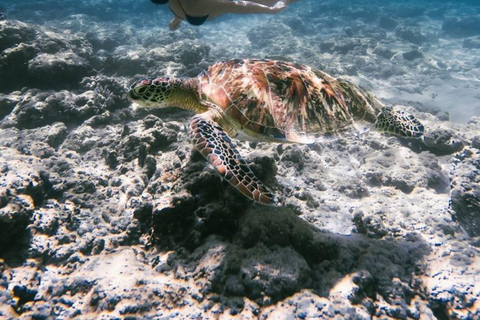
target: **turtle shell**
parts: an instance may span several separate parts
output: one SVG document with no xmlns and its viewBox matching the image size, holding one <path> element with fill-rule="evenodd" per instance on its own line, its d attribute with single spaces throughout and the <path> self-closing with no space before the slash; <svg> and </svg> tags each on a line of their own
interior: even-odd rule
<svg viewBox="0 0 480 320">
<path fill-rule="evenodd" d="M 199 95 L 202 100 L 212 103 L 222 110 L 227 120 L 234 125 L 237 131 L 242 131 L 252 138 L 269 141 L 312 142 L 320 135 L 341 130 L 350 125 L 359 117 L 373 122 L 381 104 L 374 97 L 358 87 L 348 82 L 336 79 L 321 71 L 314 71 L 310 67 L 283 61 L 267 60 L 229 60 L 214 64 L 199 75 Z"/>
</svg>

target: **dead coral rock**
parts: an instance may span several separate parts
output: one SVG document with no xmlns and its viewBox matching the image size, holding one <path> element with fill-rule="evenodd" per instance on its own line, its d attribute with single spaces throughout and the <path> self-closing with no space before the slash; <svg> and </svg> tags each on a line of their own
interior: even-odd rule
<svg viewBox="0 0 480 320">
<path fill-rule="evenodd" d="M 354 225 L 355 223 L 356 231 L 359 233 L 364 234 L 371 238 L 381 239 L 387 235 L 388 231 L 385 227 L 381 219 L 381 217 L 377 217 L 373 215 L 366 216 L 361 210 L 354 215 L 353 220 Z"/>
<path fill-rule="evenodd" d="M 471 236 L 477 237 L 480 236 L 480 152 L 475 149 L 466 149 L 461 153 L 457 154 L 451 179 L 451 207 L 455 212 L 457 221 L 467 232 Z"/>
<path fill-rule="evenodd" d="M 267 297 L 275 301 L 283 298 L 301 290 L 302 288 L 312 286 L 311 271 L 304 257 L 303 257 L 291 247 L 279 248 L 267 248 L 263 246 L 256 246 L 246 250 L 239 250 L 238 254 L 244 258 L 239 261 L 236 258 L 229 263 L 229 267 L 225 272 L 222 285 L 217 285 L 217 289 L 224 287 L 221 293 L 240 296 L 244 293 L 252 299 L 257 299 Z M 240 264 L 236 264 L 237 260 Z"/>
<path fill-rule="evenodd" d="M 292 28 L 285 24 L 281 23 L 275 23 L 275 27 L 269 28 L 265 28 L 261 26 L 255 27 L 250 30 L 247 34 L 247 36 L 251 44 L 253 49 L 262 49 L 267 46 L 273 45 L 276 42 L 277 38 L 281 38 L 287 34 L 291 35 L 292 31 Z"/>
<path fill-rule="evenodd" d="M 25 23 L 19 21 L 13 20 L 7 20 L 3 21 L 0 21 L 0 52 L 8 48 L 27 42 L 34 40 L 36 35 L 36 31 Z"/>
<path fill-rule="evenodd" d="M 260 244 L 270 247 L 292 247 L 303 256 L 306 261 L 313 262 L 318 262 L 333 259 L 337 254 L 338 247 L 334 241 L 323 237 L 319 234 L 314 232 L 313 228 L 306 222 L 298 218 L 292 210 L 284 207 L 268 207 L 260 209 L 256 207 L 252 207 L 245 214 L 239 222 L 238 233 L 238 238 L 243 246 L 248 248 Z"/>
<path fill-rule="evenodd" d="M 242 215 L 251 202 L 232 187 L 224 183 L 216 173 L 210 170 L 201 171 L 205 165 L 202 158 L 202 162 L 190 163 L 185 173 L 194 172 L 185 176 L 184 180 L 173 187 L 177 196 L 173 197 L 172 201 L 166 205 L 161 203 L 154 207 L 152 217 L 152 226 L 157 242 L 166 247 L 184 246 L 191 249 L 196 247 L 207 237 L 213 234 L 231 237 L 237 230 L 238 217 Z"/>
<path fill-rule="evenodd" d="M 42 53 L 38 55 L 33 59 L 28 62 L 28 73 L 30 76 L 30 80 L 34 82 L 37 87 L 44 88 L 54 88 L 77 87 L 82 79 L 82 78 L 93 74 L 94 70 L 93 69 L 87 60 L 70 51 L 67 51 L 54 54 Z M 48 82 L 44 80 L 48 78 Z"/>
<path fill-rule="evenodd" d="M 472 16 L 468 17 L 456 17 L 445 20 L 442 26 L 442 29 L 447 35 L 455 37 L 468 37 L 478 35 L 480 32 L 480 18 Z"/>
<path fill-rule="evenodd" d="M 36 207 L 42 202 L 45 196 L 45 184 L 41 176 L 32 166 L 27 164 L 30 158 L 12 154 L 5 149 L 3 152 L 3 159 L 8 158 L 8 162 L 5 162 L 1 168 L 0 183 L 0 229 L 2 230 L 0 240 L 0 254 L 4 254 L 8 249 L 28 240 L 26 229 L 31 222 L 32 216 Z"/>
<path fill-rule="evenodd" d="M 427 36 L 424 34 L 420 28 L 412 26 L 407 26 L 399 25 L 395 30 L 395 34 L 402 39 L 406 41 L 410 42 L 414 44 L 421 45 L 428 40 Z"/>
<path fill-rule="evenodd" d="M 52 124 L 60 120 L 67 125 L 74 124 L 78 124 L 91 117 L 105 111 L 103 106 L 97 104 L 98 95 L 93 91 L 87 91 L 80 94 L 75 94 L 67 90 L 57 91 L 41 91 L 34 89 L 30 89 L 23 94 L 22 99 L 15 107 L 8 118 L 7 126 L 13 126 L 22 129 L 29 129 Z"/>
<path fill-rule="evenodd" d="M 15 96 L 11 95 L 6 95 L 0 94 L 0 120 L 2 119 L 10 113 L 18 102 L 19 102 L 19 98 Z"/>
<path fill-rule="evenodd" d="M 147 155 L 163 150 L 168 149 L 172 143 L 176 142 L 178 138 L 178 128 L 171 124 L 165 122 L 158 117 L 150 114 L 133 125 L 135 129 L 133 133 L 130 134 L 126 128 L 124 136 L 115 148 L 117 155 L 122 157 L 128 161 L 138 158 L 140 166 L 144 166 Z"/>
<path fill-rule="evenodd" d="M 4 51 L 0 57 L 0 71 L 2 75 L 0 82 L 1 90 L 6 92 L 27 86 L 47 89 L 76 88 L 83 76 L 91 75 L 94 71 L 89 61 L 93 54 L 91 45 L 84 39 L 69 35 L 55 33 L 51 31 L 46 32 L 40 27 L 13 20 L 0 21 L 0 51 Z"/>
<path fill-rule="evenodd" d="M 397 20 L 389 16 L 385 15 L 384 15 L 380 17 L 379 22 L 379 26 L 384 29 L 387 30 L 394 30 L 398 25 L 399 24 Z"/>
<path fill-rule="evenodd" d="M 195 208 L 195 202 L 193 197 L 187 194 L 182 194 L 173 198 L 171 204 L 167 205 L 159 204 L 153 208 L 152 217 L 152 225 L 154 233 L 155 241 L 162 246 L 171 247 L 177 246 L 183 244 L 188 244 L 188 242 L 193 240 L 193 244 L 198 244 L 198 240 L 190 239 L 191 237 L 196 235 L 192 228 L 194 227 L 196 218 L 194 214 Z"/>
<path fill-rule="evenodd" d="M 304 155 L 300 147 L 296 145 L 292 145 L 284 146 L 280 145 L 279 149 L 281 153 L 281 158 L 280 158 L 282 162 L 287 163 L 288 166 L 292 166 L 294 167 L 299 171 L 303 169 L 305 165 L 304 156 Z"/>
<path fill-rule="evenodd" d="M 278 169 L 275 160 L 271 157 L 259 152 L 260 153 L 255 153 L 250 154 L 249 159 L 249 165 L 252 170 L 259 179 L 268 185 L 273 185 L 276 181 L 276 176 Z"/>
<path fill-rule="evenodd" d="M 439 129 L 434 131 L 430 132 L 425 135 L 424 142 L 428 149 L 430 151 L 436 155 L 446 155 L 461 151 L 464 147 L 465 143 L 462 138 L 457 136 L 454 131 L 450 130 Z"/>
<path fill-rule="evenodd" d="M 169 266 L 161 266 L 162 270 L 172 269 L 179 273 L 186 279 L 198 279 L 204 286 L 203 291 L 216 293 L 226 296 L 245 296 L 255 300 L 260 304 L 268 304 L 282 299 L 305 288 L 313 286 L 311 264 L 336 259 L 339 250 L 336 241 L 314 231 L 309 224 L 298 218 L 289 208 L 262 208 L 253 206 L 244 213 L 235 216 L 229 215 L 229 221 L 218 216 L 210 218 L 219 220 L 215 228 L 205 228 L 202 239 L 194 238 L 195 232 L 185 235 L 183 230 L 190 228 L 197 231 L 197 238 L 201 231 L 198 227 L 202 218 L 198 216 L 198 210 L 193 214 L 193 199 L 187 195 L 176 199 L 175 206 L 163 207 L 154 217 L 155 230 L 162 232 L 164 238 L 168 236 L 177 241 L 177 246 L 187 242 L 191 251 L 187 252 L 177 249 L 177 254 L 170 256 Z M 228 229 L 228 234 L 219 230 Z"/>
<path fill-rule="evenodd" d="M 413 163 L 398 150 L 392 148 L 382 151 L 377 151 L 367 155 L 368 160 L 363 175 L 366 183 L 370 186 L 380 187 L 383 186 L 391 186 L 407 194 L 411 193 L 416 187 L 422 187 L 433 188 L 439 192 L 447 193 L 448 185 L 448 180 L 434 155 L 427 153 L 422 154 L 418 163 Z"/>
<path fill-rule="evenodd" d="M 472 138 L 472 146 L 473 148 L 480 149 L 480 135 L 478 135 Z"/>
<path fill-rule="evenodd" d="M 9 145 L 25 155 L 33 155 L 39 158 L 48 158 L 55 155 L 55 149 L 64 141 L 67 136 L 67 129 L 64 123 L 59 122 L 42 127 L 20 131 L 14 131 L 18 133 L 18 138 Z"/>
</svg>

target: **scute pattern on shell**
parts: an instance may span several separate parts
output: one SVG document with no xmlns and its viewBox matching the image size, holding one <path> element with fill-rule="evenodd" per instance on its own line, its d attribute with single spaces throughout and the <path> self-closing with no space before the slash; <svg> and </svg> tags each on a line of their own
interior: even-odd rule
<svg viewBox="0 0 480 320">
<path fill-rule="evenodd" d="M 295 142 L 300 142 L 310 139 L 315 136 L 342 129 L 353 123 L 355 118 L 364 116 L 368 121 L 374 121 L 375 115 L 379 112 L 380 104 L 374 97 L 358 87 L 345 81 L 340 81 L 320 71 L 313 71 L 310 67 L 283 61 L 251 59 L 253 60 L 231 60 L 216 63 L 199 75 L 200 91 L 200 98 L 213 103 L 223 110 L 226 116 L 237 122 L 240 129 L 274 140 L 285 140 Z"/>
</svg>

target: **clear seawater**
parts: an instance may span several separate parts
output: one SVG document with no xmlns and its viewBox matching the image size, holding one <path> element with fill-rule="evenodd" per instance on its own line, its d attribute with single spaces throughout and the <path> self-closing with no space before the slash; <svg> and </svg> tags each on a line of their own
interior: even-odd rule
<svg viewBox="0 0 480 320">
<path fill-rule="evenodd" d="M 450 120 L 466 122 L 473 116 L 480 116 L 480 0 L 438 1 L 377 1 L 343 0 L 338 1 L 300 0 L 279 14 L 271 15 L 244 15 L 226 14 L 199 27 L 191 26 L 184 22 L 179 31 L 168 34 L 168 23 L 173 15 L 166 6 L 156 6 L 148 0 L 44 0 L 40 1 L 24 0 L 3 0 L 0 5 L 0 11 L 7 18 L 52 28 L 60 32 L 84 34 L 99 31 L 95 28 L 104 24 L 113 30 L 130 29 L 132 36 L 124 45 L 144 45 L 134 39 L 136 33 L 150 33 L 152 37 L 177 37 L 179 41 L 196 41 L 212 48 L 204 60 L 206 64 L 222 59 L 234 58 L 267 57 L 291 60 L 321 68 L 337 76 L 345 75 L 371 89 L 388 102 L 417 104 L 424 108 L 438 108 L 450 114 Z M 418 42 L 401 39 L 395 27 L 390 28 L 380 27 L 381 21 L 392 17 L 400 27 L 413 28 L 426 38 Z M 366 43 L 357 55 L 354 51 L 330 50 L 328 43 L 351 42 L 364 39 Z M 420 51 L 422 58 L 405 61 L 398 57 L 413 50 Z M 392 50 L 395 54 L 380 61 L 378 51 Z M 283 41 L 282 50 L 272 50 L 272 39 L 278 43 Z M 376 39 L 375 33 L 384 31 L 386 35 Z M 379 42 L 372 45 L 370 39 Z M 285 27 L 288 32 L 280 30 Z"/>
</svg>

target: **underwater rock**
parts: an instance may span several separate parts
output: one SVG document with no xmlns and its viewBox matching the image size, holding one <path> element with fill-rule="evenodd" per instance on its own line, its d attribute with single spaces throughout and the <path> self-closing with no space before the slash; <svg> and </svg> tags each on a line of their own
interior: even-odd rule
<svg viewBox="0 0 480 320">
<path fill-rule="evenodd" d="M 14 148 L 24 155 L 33 155 L 39 158 L 45 159 L 54 156 L 56 153 L 55 149 L 58 148 L 67 136 L 67 129 L 64 123 L 57 122 L 51 125 L 28 130 L 24 130 L 18 135 L 19 137 L 16 141 L 11 143 L 10 147 Z"/>
<path fill-rule="evenodd" d="M 98 27 L 93 30 L 86 33 L 85 37 L 92 45 L 94 50 L 105 50 L 109 52 L 113 52 L 116 48 L 126 43 L 128 43 L 128 39 L 134 35 L 130 31 L 125 28 L 119 28 L 116 26 L 109 24 L 105 24 Z"/>
<path fill-rule="evenodd" d="M 365 45 L 364 47 L 366 41 L 364 39 L 352 38 L 337 38 L 335 39 L 327 40 L 320 43 L 320 50 L 327 52 L 333 52 L 341 54 L 346 54 L 358 48 L 366 50 Z"/>
<path fill-rule="evenodd" d="M 28 62 L 28 73 L 32 82 L 36 87 L 49 89 L 64 88 L 78 87 L 82 78 L 91 75 L 94 73 L 93 69 L 87 60 L 72 52 L 64 52 L 53 54 L 41 53 Z"/>
<path fill-rule="evenodd" d="M 334 259 L 337 255 L 338 245 L 334 240 L 316 233 L 310 225 L 297 217 L 291 209 L 284 207 L 261 209 L 261 213 L 258 208 L 253 207 L 248 209 L 242 217 L 238 225 L 238 239 L 244 248 L 250 248 L 260 244 L 269 248 L 273 248 L 280 247 L 284 248 L 291 247 L 304 259 L 309 263 L 318 263 L 327 260 Z M 274 212 L 276 219 L 269 219 Z"/>
<path fill-rule="evenodd" d="M 13 20 L 8 20 L 4 21 L 0 21 L 0 51 L 4 50 L 11 47 L 20 45 L 22 43 L 30 42 L 35 39 L 36 35 L 36 31 L 25 23 L 19 21 Z"/>
<path fill-rule="evenodd" d="M 177 141 L 178 136 L 174 126 L 164 122 L 159 118 L 153 115 L 148 115 L 138 123 L 139 130 L 124 136 L 115 148 L 115 153 L 120 156 L 125 160 L 129 161 L 139 158 L 139 164 L 143 166 L 147 155 L 147 151 L 154 154 L 160 150 L 166 150 L 173 142 Z"/>
<path fill-rule="evenodd" d="M 407 26 L 399 25 L 395 30 L 395 34 L 402 39 L 408 41 L 417 45 L 421 45 L 427 41 L 427 36 L 422 32 L 420 28 L 412 26 Z"/>
<path fill-rule="evenodd" d="M 51 36 L 37 27 L 13 20 L 0 21 L 0 49 L 3 53 L 0 57 L 0 72 L 4 75 L 0 79 L 0 86 L 2 91 L 19 89 L 27 85 L 39 88 L 70 88 L 78 86 L 82 77 L 93 74 L 93 69 L 88 60 L 92 53 L 90 44 L 80 39 L 59 34 Z"/>
<path fill-rule="evenodd" d="M 260 26 L 252 28 L 247 34 L 248 39 L 253 49 L 262 49 L 269 46 L 274 44 L 275 41 L 284 37 L 285 34 L 289 34 L 292 32 L 292 28 L 285 24 L 276 22 L 274 28 L 265 28 Z"/>
<path fill-rule="evenodd" d="M 364 197 L 370 196 L 367 186 L 362 183 L 363 182 L 353 181 L 346 181 L 346 183 L 340 183 L 337 189 L 340 192 L 346 195 L 347 197 L 355 199 L 360 199 Z"/>
<path fill-rule="evenodd" d="M 194 66 L 198 64 L 203 60 L 208 59 L 210 50 L 210 47 L 204 44 L 198 43 L 194 43 L 182 42 L 181 45 L 175 48 L 175 51 L 178 52 L 179 61 L 188 68 Z"/>
<path fill-rule="evenodd" d="M 276 16 L 252 16 L 209 22 L 199 28 L 185 25 L 173 33 L 165 27 L 171 13 L 131 0 L 103 1 L 50 0 L 37 2 L 7 1 L 9 17 L 29 21 L 0 20 L 0 172 L 0 317 L 38 319 L 92 317 L 96 318 L 189 319 L 242 318 L 247 319 L 370 319 L 449 318 L 476 319 L 480 297 L 478 251 L 478 162 L 480 143 L 476 117 L 467 124 L 447 122 L 452 97 L 462 96 L 476 88 L 472 81 L 479 58 L 469 53 L 477 47 L 478 37 L 442 39 L 440 46 L 430 46 L 422 35 L 435 31 L 441 22 L 430 20 L 470 13 L 469 3 L 456 6 L 446 3 L 430 9 L 427 5 L 362 3 L 357 6 L 336 2 L 305 1 Z M 342 135 L 337 139 L 308 146 L 237 142 L 252 170 L 274 191 L 280 203 L 275 208 L 255 205 L 222 180 L 199 153 L 191 151 L 185 126 L 192 113 L 165 109 L 135 109 L 124 95 L 135 74 L 194 76 L 207 64 L 236 56 L 271 57 L 304 63 L 363 85 L 394 104 L 396 97 L 415 107 L 414 113 L 428 129 L 425 143 L 370 132 L 357 136 Z M 50 80 L 50 72 L 58 72 L 68 79 L 64 88 L 59 77 Z M 392 35 L 390 30 L 412 27 L 415 32 Z M 455 94 L 435 96 L 445 86 L 454 88 Z M 451 190 L 445 167 L 453 161 Z M 466 48 L 460 58 L 450 53 L 462 46 Z M 420 53 L 436 59 L 407 59 Z M 422 42 L 422 49 L 415 50 L 412 41 Z M 37 76 L 30 76 L 29 64 Z"/>
<path fill-rule="evenodd" d="M 0 179 L 0 227 L 2 231 L 0 239 L 0 256 L 2 256 L 7 252 L 13 248 L 19 248 L 25 245 L 28 241 L 28 236 L 27 227 L 31 222 L 36 206 L 39 206 L 45 197 L 45 185 L 43 180 L 39 173 L 34 169 L 34 165 L 29 165 L 28 162 L 36 162 L 26 156 L 19 156 L 6 149 L 2 149 L 2 158 L 9 161 L 3 162 L 1 169 L 2 173 Z"/>
<path fill-rule="evenodd" d="M 272 156 L 267 155 L 263 152 L 252 152 L 248 158 L 249 165 L 252 170 L 257 177 L 262 181 L 263 181 L 268 185 L 274 185 L 276 182 L 276 176 L 278 169 L 275 161 Z"/>
<path fill-rule="evenodd" d="M 376 27 L 370 27 L 366 26 L 362 23 L 356 23 L 351 26 L 347 27 L 343 30 L 347 36 L 358 39 L 362 40 L 363 45 L 375 47 L 379 41 L 386 38 L 386 31 L 380 28 Z"/>
<path fill-rule="evenodd" d="M 82 86 L 88 91 L 93 91 L 95 104 L 101 107 L 102 111 L 115 111 L 121 109 L 128 108 L 130 102 L 125 97 L 125 89 L 127 84 L 125 80 L 115 76 L 109 76 L 102 74 L 97 74 L 93 76 L 83 78 L 81 82 Z M 113 117 L 109 120 L 113 122 Z"/>
<path fill-rule="evenodd" d="M 30 197 L 26 196 L 10 196 L 6 190 L 2 188 L 0 196 L 1 201 L 0 216 L 0 226 L 2 229 L 2 236 L 0 239 L 0 254 L 3 256 L 7 250 L 11 248 L 14 243 L 18 241 L 19 243 L 23 242 L 26 237 L 25 232 L 26 229 L 29 224 L 34 211 L 34 206 Z"/>
<path fill-rule="evenodd" d="M 455 156 L 451 179 L 451 206 L 455 213 L 456 219 L 459 223 L 467 232 L 471 237 L 480 237 L 480 151 L 477 149 L 466 148 Z"/>
<path fill-rule="evenodd" d="M 6 116 L 11 113 L 11 112 L 15 106 L 19 101 L 19 98 L 13 96 L 0 94 L 0 120 L 1 120 Z"/>
<path fill-rule="evenodd" d="M 291 146 L 279 146 L 279 147 L 281 151 L 281 160 L 291 166 L 293 166 L 299 171 L 303 169 L 304 167 L 304 155 L 301 149 L 298 145 L 293 145 Z"/>
<path fill-rule="evenodd" d="M 53 124 L 59 120 L 66 124 L 78 124 L 91 117 L 104 111 L 101 106 L 97 105 L 96 101 L 98 98 L 94 91 L 87 91 L 78 95 L 66 90 L 58 91 L 40 91 L 33 89 L 26 91 L 21 100 L 15 107 L 8 118 L 10 125 L 22 129 L 27 128 L 29 129 Z M 57 115 L 62 115 L 60 119 Z"/>
<path fill-rule="evenodd" d="M 480 35 L 480 18 L 473 16 L 461 17 L 450 18 L 444 21 L 442 25 L 442 31 L 446 34 L 450 36 L 457 37 L 465 37 L 476 36 Z"/>
<path fill-rule="evenodd" d="M 99 142 L 99 138 L 95 129 L 88 125 L 82 125 L 71 131 L 64 141 L 62 147 L 67 150 L 71 150 L 80 153 L 84 153 L 94 148 Z M 104 137 L 104 143 L 108 145 L 113 142 L 111 140 L 109 141 L 108 137 Z"/>
<path fill-rule="evenodd" d="M 480 36 L 478 37 L 472 37 L 468 38 L 463 41 L 462 45 L 464 48 L 473 49 L 480 49 Z"/>
<path fill-rule="evenodd" d="M 9 92 L 13 90 L 20 89 L 31 81 L 28 76 L 28 61 L 34 58 L 38 51 L 32 44 L 20 43 L 20 45 L 5 49 L 0 57 L 0 72 L 4 75 L 0 80 L 0 87 L 2 92 Z"/>
<path fill-rule="evenodd" d="M 252 299 L 261 301 L 265 296 L 274 301 L 277 301 L 296 292 L 306 287 L 310 287 L 312 280 L 310 276 L 311 272 L 307 262 L 300 254 L 290 247 L 269 249 L 259 245 L 238 254 L 243 254 L 245 258 L 241 259 L 237 265 L 234 261 L 229 261 L 229 266 L 224 275 L 228 275 L 226 279 L 219 279 L 216 281 L 224 282 L 224 290 L 219 292 L 224 294 L 240 296 L 246 293 Z M 235 278 L 233 273 L 236 269 L 238 270 Z"/>
<path fill-rule="evenodd" d="M 335 241 L 314 233 L 309 225 L 298 218 L 291 210 L 283 208 L 272 208 L 262 209 L 251 207 L 246 213 L 220 212 L 214 218 L 220 220 L 215 223 L 215 228 L 202 229 L 197 225 L 213 213 L 207 213 L 213 206 L 205 207 L 206 212 L 199 216 L 201 207 L 195 210 L 194 199 L 187 195 L 176 198 L 172 205 L 154 213 L 154 224 L 157 236 L 162 234 L 165 241 L 166 231 L 171 240 L 167 247 L 181 245 L 193 250 L 188 254 L 181 254 L 169 264 L 176 269 L 182 267 L 185 273 L 184 277 L 188 279 L 197 279 L 200 271 L 202 276 L 211 279 L 211 287 L 202 289 L 228 296 L 246 296 L 262 304 L 266 301 L 277 301 L 301 289 L 312 285 L 310 263 L 318 263 L 325 260 L 332 259 L 337 255 Z M 218 236 L 214 236 L 210 233 L 222 235 L 233 241 L 219 241 Z M 190 228 L 195 225 L 196 232 L 185 234 L 183 230 Z M 196 237 L 203 233 L 203 242 Z M 229 214 L 229 221 L 221 216 Z M 270 219 L 270 214 L 275 214 L 276 219 Z M 190 268 L 189 266 L 200 266 L 197 268 Z M 206 265 L 204 261 L 212 262 Z M 167 244 L 161 241 L 162 246 Z"/>
<path fill-rule="evenodd" d="M 427 105 L 419 102 L 415 104 L 415 108 L 419 111 L 431 114 L 435 116 L 438 120 L 443 121 L 449 121 L 450 119 L 450 115 L 448 111 L 445 111 L 439 108 L 438 106 L 434 105 Z"/>
<path fill-rule="evenodd" d="M 384 237 L 388 234 L 388 230 L 385 227 L 383 223 L 379 218 L 374 215 L 369 215 L 365 216 L 365 214 L 361 211 L 356 212 L 352 220 L 356 228 L 356 232 L 369 236 L 367 237 L 380 239 Z"/>
<path fill-rule="evenodd" d="M 398 26 L 399 22 L 395 19 L 389 16 L 381 16 L 379 20 L 379 26 L 384 29 L 387 30 L 393 30 Z"/>
<path fill-rule="evenodd" d="M 103 25 L 100 20 L 92 16 L 80 13 L 75 13 L 64 17 L 64 19 L 57 20 L 56 27 L 62 30 L 67 30 L 72 33 L 82 33 L 89 42 L 93 44 L 90 40 L 87 35 L 91 30 L 97 30 L 99 34 L 101 34 Z"/>
<path fill-rule="evenodd" d="M 113 75 L 132 76 L 143 74 L 152 74 L 157 75 L 167 71 L 172 64 L 176 64 L 176 68 L 180 68 L 183 76 L 195 76 L 202 71 L 206 65 L 211 47 L 198 41 L 192 41 L 184 39 L 176 41 L 170 38 L 171 42 L 165 41 L 167 43 L 154 42 L 149 44 L 144 47 L 136 45 L 121 45 L 116 47 L 111 54 L 103 50 L 104 57 L 97 61 L 108 73 Z"/>
<path fill-rule="evenodd" d="M 435 181 L 440 180 L 438 183 L 441 185 L 442 179 L 442 175 L 441 168 L 435 160 L 427 156 L 417 163 L 411 163 L 403 157 L 399 156 L 396 150 L 388 148 L 383 151 L 373 152 L 366 156 L 367 163 L 362 171 L 366 184 L 373 187 L 390 186 L 404 193 L 409 194 L 417 187 L 429 187 L 431 184 L 433 188 L 437 188 Z M 442 186 L 438 186 L 440 190 Z"/>
<path fill-rule="evenodd" d="M 406 60 L 410 60 L 411 61 L 417 59 L 423 58 L 424 57 L 422 53 L 422 52 L 417 49 L 403 53 L 402 55 Z"/>
<path fill-rule="evenodd" d="M 378 45 L 373 51 L 375 54 L 386 59 L 391 59 L 396 53 L 396 52 L 385 46 L 379 45 Z"/>
<path fill-rule="evenodd" d="M 0 21 L 0 50 L 2 53 L 0 56 L 0 73 L 3 75 L 0 78 L 0 92 L 7 92 L 12 89 L 19 89 L 27 83 L 28 76 L 26 63 L 35 56 L 38 51 L 32 43 L 36 36 L 36 31 L 25 23 L 13 20 Z"/>
<path fill-rule="evenodd" d="M 314 33 L 314 29 L 305 24 L 301 18 L 297 17 L 292 17 L 285 19 L 284 23 L 287 25 L 294 31 L 301 34 L 310 34 Z"/>
<path fill-rule="evenodd" d="M 472 147 L 478 149 L 480 149 L 480 135 L 476 135 L 478 136 L 473 137 L 471 143 Z"/>
<path fill-rule="evenodd" d="M 129 46 L 123 45 L 115 48 L 110 58 L 105 61 L 105 65 L 108 71 L 112 70 L 111 71 L 123 76 L 133 76 L 137 74 L 146 74 L 150 64 L 152 63 L 151 58 L 148 57 L 148 54 L 144 48 L 140 48 L 136 46 Z"/>
<path fill-rule="evenodd" d="M 465 144 L 462 138 L 455 134 L 455 132 L 451 130 L 438 129 L 433 131 L 426 134 L 424 138 L 424 143 L 430 151 L 436 155 L 443 155 L 452 154 L 458 152 L 462 150 Z"/>
<path fill-rule="evenodd" d="M 267 58 L 281 60 L 293 61 L 295 56 L 301 56 L 307 59 L 313 58 L 317 54 L 316 50 L 312 47 L 304 45 L 303 40 L 299 37 L 295 37 L 296 31 L 286 24 L 277 20 L 272 20 L 271 22 L 252 27 L 246 34 L 252 49 L 256 52 L 252 57 Z"/>
</svg>

